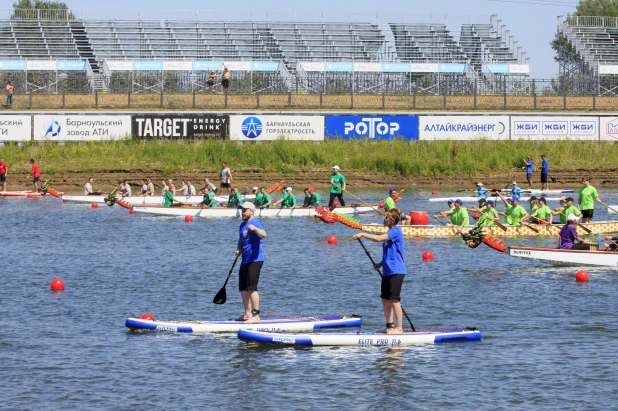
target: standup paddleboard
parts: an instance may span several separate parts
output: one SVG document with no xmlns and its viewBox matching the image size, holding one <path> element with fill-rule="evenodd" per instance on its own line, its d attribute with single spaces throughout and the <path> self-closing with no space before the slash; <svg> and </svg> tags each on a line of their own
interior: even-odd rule
<svg viewBox="0 0 618 411">
<path fill-rule="evenodd" d="M 429 202 L 446 202 L 450 199 L 461 199 L 462 201 L 473 202 L 478 202 L 479 198 L 477 197 L 465 196 L 467 197 L 461 197 L 453 196 L 455 197 L 431 198 L 428 199 Z M 498 196 L 489 196 L 488 194 L 487 200 L 491 199 L 492 200 L 502 202 Z M 545 199 L 549 202 L 550 201 L 558 201 L 561 199 L 557 197 L 548 197 Z M 522 196 L 519 200 L 520 202 L 529 200 L 531 196 Z M 510 196 L 505 196 L 506 200 L 510 199 Z"/>
<path fill-rule="evenodd" d="M 0 197 L 37 197 L 42 196 L 42 194 L 38 192 L 26 191 L 0 191 Z M 46 196 L 51 196 L 51 194 L 47 193 Z"/>
<path fill-rule="evenodd" d="M 389 335 L 382 333 L 340 333 L 290 334 L 274 332 L 266 332 L 258 330 L 241 329 L 238 333 L 238 338 L 245 341 L 269 344 L 305 346 L 388 346 L 388 347 L 420 344 L 473 341 L 482 339 L 481 332 L 475 328 L 454 328 L 442 330 L 409 331 L 399 335 Z"/>
<path fill-rule="evenodd" d="M 247 323 L 240 321 L 184 321 L 150 320 L 135 318 L 128 318 L 125 323 L 126 327 L 136 330 L 147 330 L 192 333 L 227 332 L 236 332 L 242 329 L 256 330 L 273 332 L 284 331 L 307 331 L 317 329 L 333 327 L 356 327 L 362 324 L 361 317 L 356 315 L 347 315 L 343 314 L 339 315 L 308 317 L 268 318 L 262 318 L 259 323 Z"/>
</svg>

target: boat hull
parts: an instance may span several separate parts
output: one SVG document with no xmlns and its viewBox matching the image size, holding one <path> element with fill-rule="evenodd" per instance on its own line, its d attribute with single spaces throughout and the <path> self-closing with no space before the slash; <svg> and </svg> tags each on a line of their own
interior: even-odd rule
<svg viewBox="0 0 618 411">
<path fill-rule="evenodd" d="M 551 225 L 536 225 L 531 225 L 539 231 L 538 233 L 525 226 L 519 226 L 505 225 L 507 232 L 496 226 L 488 227 L 483 227 L 483 233 L 495 237 L 534 236 L 554 236 L 558 234 L 562 226 L 557 224 Z M 439 225 L 413 226 L 399 225 L 405 237 L 444 237 L 459 236 L 459 233 L 455 230 L 453 226 Z M 618 232 L 618 221 L 604 221 L 581 224 L 577 226 L 577 232 L 581 235 L 588 235 L 580 226 L 586 227 L 594 234 L 606 234 Z M 362 225 L 362 230 L 375 233 L 386 233 L 389 228 L 376 224 Z M 471 230 L 474 226 L 468 226 L 463 228 L 462 232 L 466 233 Z"/>
<path fill-rule="evenodd" d="M 259 323 L 252 323 L 250 324 L 239 321 L 168 321 L 148 320 L 136 318 L 128 318 L 125 323 L 126 327 L 136 330 L 165 331 L 171 332 L 192 333 L 231 332 L 237 332 L 242 329 L 247 329 L 273 332 L 286 331 L 308 331 L 316 329 L 338 327 L 354 327 L 361 326 L 362 320 L 360 316 L 352 315 L 336 315 L 332 316 L 325 316 L 298 318 L 281 319 L 277 318 L 265 318 Z"/>
<path fill-rule="evenodd" d="M 164 196 L 131 196 L 129 197 L 117 197 L 132 205 L 158 205 L 162 206 L 164 203 Z M 102 204 L 107 196 L 108 195 L 82 195 L 80 196 L 63 196 L 62 199 L 70 202 L 85 203 L 97 203 Z M 188 196 L 177 195 L 175 198 L 185 203 L 194 205 L 203 202 L 203 196 L 194 196 L 186 197 Z M 229 197 L 225 196 L 215 196 L 215 202 L 220 204 L 227 203 Z M 253 195 L 242 196 L 242 200 L 252 200 L 256 197 Z"/>
<path fill-rule="evenodd" d="M 565 264 L 583 265 L 590 266 L 588 265 L 618 267 L 618 252 L 579 250 L 564 250 L 555 248 L 543 247 L 510 246 L 509 249 L 509 255 L 513 257 L 550 262 Z"/>
<path fill-rule="evenodd" d="M 37 197 L 44 196 L 43 194 L 26 190 L 27 191 L 0 191 L 0 197 Z M 48 192 L 45 196 L 52 196 Z"/>
<path fill-rule="evenodd" d="M 395 347 L 408 345 L 427 344 L 452 342 L 479 341 L 482 337 L 481 332 L 475 329 L 457 329 L 433 331 L 406 332 L 400 335 L 389 335 L 381 333 L 338 333 L 294 334 L 277 333 L 243 329 L 238 331 L 238 338 L 244 341 L 267 344 L 305 346 L 378 346 Z"/>
<path fill-rule="evenodd" d="M 212 218 L 227 217 L 241 217 L 241 210 L 233 208 L 209 208 L 187 207 L 159 207 L 137 206 L 133 208 L 137 213 L 168 216 L 186 216 Z M 256 209 L 254 215 L 257 217 L 310 217 L 315 216 L 315 208 L 310 208 L 298 207 L 294 209 L 280 208 L 272 209 Z M 340 214 L 349 214 L 364 213 L 373 211 L 373 207 L 359 206 L 338 207 L 334 210 Z"/>
</svg>

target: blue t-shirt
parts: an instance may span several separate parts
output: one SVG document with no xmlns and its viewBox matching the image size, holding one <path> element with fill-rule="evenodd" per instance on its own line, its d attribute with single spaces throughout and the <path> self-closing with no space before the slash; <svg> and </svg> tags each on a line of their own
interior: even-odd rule
<svg viewBox="0 0 618 411">
<path fill-rule="evenodd" d="M 264 230 L 264 227 L 260 220 L 254 218 L 247 222 L 243 221 L 240 226 L 239 231 L 239 241 L 244 243 L 242 247 L 242 264 L 248 264 L 248 263 L 264 261 L 264 258 L 262 244 L 262 239 L 254 231 L 249 231 L 247 227 L 251 225 L 255 226 L 256 228 Z M 248 234 L 248 237 L 245 241 L 245 238 Z"/>
<path fill-rule="evenodd" d="M 512 195 L 515 196 L 520 197 L 521 188 L 519 187 L 513 187 L 511 191 Z"/>
<path fill-rule="evenodd" d="M 533 173 L 533 169 L 534 163 L 531 159 L 527 164 L 527 174 L 531 174 Z"/>
<path fill-rule="evenodd" d="M 545 158 L 542 162 L 541 170 L 541 174 L 547 174 L 548 172 L 548 160 L 546 159 Z"/>
<path fill-rule="evenodd" d="M 397 225 L 388 231 L 389 240 L 383 242 L 383 261 L 382 259 L 383 276 L 388 276 L 398 274 L 406 274 L 406 270 L 403 259 L 404 243 L 404 237 L 401 230 Z"/>
<path fill-rule="evenodd" d="M 487 189 L 484 187 L 479 187 L 477 191 L 479 200 L 481 198 L 482 198 L 486 199 L 487 193 Z"/>
</svg>

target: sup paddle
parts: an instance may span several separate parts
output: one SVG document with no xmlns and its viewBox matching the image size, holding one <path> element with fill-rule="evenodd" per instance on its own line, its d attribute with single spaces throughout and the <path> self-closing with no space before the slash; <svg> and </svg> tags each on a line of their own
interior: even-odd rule
<svg viewBox="0 0 618 411">
<path fill-rule="evenodd" d="M 237 255 L 230 270 L 223 286 L 215 296 L 212 303 L 220 305 L 225 304 L 227 296 L 226 293 L 226 286 L 236 264 L 238 259 L 242 252 L 242 248 L 244 244 L 244 241 L 246 241 L 246 237 L 242 244 L 240 248 L 241 252 Z"/>
<path fill-rule="evenodd" d="M 376 264 L 371 255 L 360 238 L 358 238 L 358 240 L 364 250 L 366 254 L 369 258 L 372 264 L 375 266 Z M 400 303 L 403 315 L 404 315 L 410 324 L 412 331 L 416 331 L 416 330 L 411 321 L 411 320 Z M 382 273 L 380 269 L 377 270 L 378 274 L 379 272 L 380 277 L 383 277 Z"/>
</svg>

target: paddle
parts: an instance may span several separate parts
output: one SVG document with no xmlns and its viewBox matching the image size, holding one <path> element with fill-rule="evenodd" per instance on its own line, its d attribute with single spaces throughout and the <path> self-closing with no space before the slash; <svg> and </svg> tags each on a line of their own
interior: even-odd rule
<svg viewBox="0 0 618 411">
<path fill-rule="evenodd" d="M 580 223 L 576 221 L 576 225 L 582 228 L 586 233 L 591 234 L 592 234 L 592 231 L 586 227 L 584 226 Z M 565 213 L 560 212 L 560 215 L 567 217 Z"/>
<path fill-rule="evenodd" d="M 226 286 L 236 264 L 238 259 L 242 252 L 242 248 L 247 237 L 246 236 L 242 243 L 240 248 L 241 252 L 237 255 L 230 270 L 223 286 L 215 296 L 212 303 L 220 305 L 225 304 L 227 295 L 226 294 Z"/>
<path fill-rule="evenodd" d="M 433 219 L 434 218 L 442 225 L 446 225 L 440 220 L 438 215 L 433 215 Z"/>
<path fill-rule="evenodd" d="M 507 230 L 507 228 L 498 221 L 494 221 L 494 223 L 504 231 L 506 232 Z M 482 215 L 486 215 L 484 214 L 487 213 L 479 209 L 475 206 L 473 206 L 472 209 L 482 214 Z M 488 218 L 487 216 L 486 218 Z"/>
<path fill-rule="evenodd" d="M 512 183 L 512 182 L 516 176 L 516 174 L 515 172 L 509 183 L 507 183 L 507 184 L 504 188 L 504 189 L 508 189 L 508 188 Z"/>
<path fill-rule="evenodd" d="M 614 213 L 618 213 L 618 210 L 615 209 L 603 202 L 597 198 L 596 201 L 598 202 L 610 210 L 616 212 Z"/>
<path fill-rule="evenodd" d="M 361 199 L 352 194 L 348 191 L 340 187 L 342 190 L 343 191 L 352 197 L 356 199 L 365 205 L 371 208 L 375 211 L 382 215 L 385 213 L 375 208 L 371 205 L 365 202 Z"/>
<path fill-rule="evenodd" d="M 372 264 L 375 266 L 376 264 L 369 252 L 360 238 L 358 238 L 358 240 L 364 250 L 366 254 L 369 258 Z M 410 324 L 412 331 L 416 331 L 416 330 L 411 321 L 409 317 L 402 306 L 401 305 L 403 315 L 404 315 Z M 379 273 L 380 277 L 383 277 L 381 270 L 378 269 L 377 272 Z"/>
</svg>

